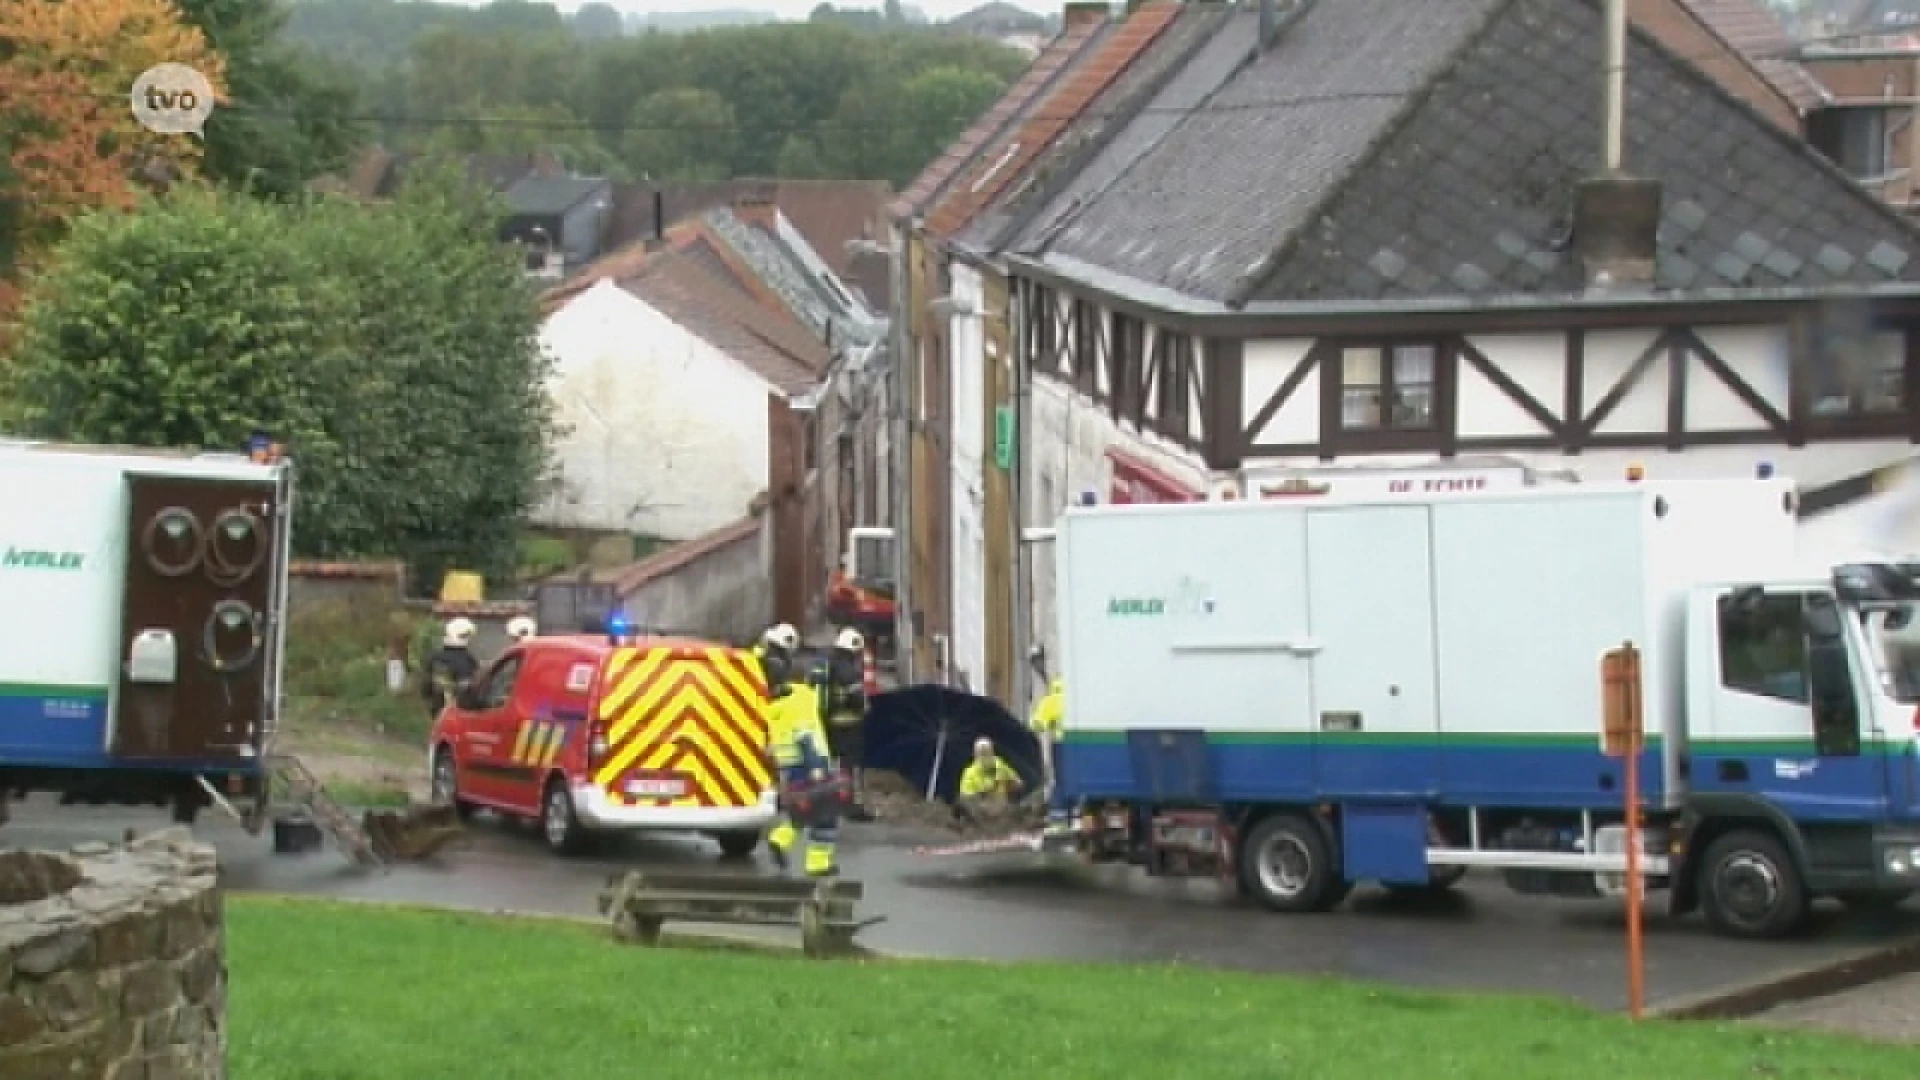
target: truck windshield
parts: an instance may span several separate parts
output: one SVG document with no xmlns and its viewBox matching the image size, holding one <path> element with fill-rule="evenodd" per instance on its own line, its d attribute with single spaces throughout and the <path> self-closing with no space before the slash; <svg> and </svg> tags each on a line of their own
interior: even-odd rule
<svg viewBox="0 0 1920 1080">
<path fill-rule="evenodd" d="M 1874 612 L 1866 615 L 1869 635 L 1873 641 L 1882 685 L 1895 700 L 1904 704 L 1920 704 L 1920 620 L 1911 620 L 1897 629 L 1887 627 L 1888 613 Z"/>
</svg>

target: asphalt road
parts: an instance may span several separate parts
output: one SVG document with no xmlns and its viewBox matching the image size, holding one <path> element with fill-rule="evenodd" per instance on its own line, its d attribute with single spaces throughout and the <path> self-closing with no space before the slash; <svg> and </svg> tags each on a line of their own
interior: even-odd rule
<svg viewBox="0 0 1920 1080">
<path fill-rule="evenodd" d="M 1517 897 L 1481 870 L 1451 896 L 1415 903 L 1362 889 L 1336 914 L 1284 917 L 1242 905 L 1210 881 L 1155 881 L 1119 868 L 1035 864 L 1031 855 L 929 858 L 909 850 L 921 838 L 878 826 L 855 826 L 844 831 L 843 866 L 867 887 L 862 912 L 888 918 L 862 934 L 861 943 L 883 953 L 980 959 L 1173 962 L 1251 971 L 1335 975 L 1417 986 L 1520 991 L 1567 996 L 1607 1010 L 1625 1006 L 1622 918 L 1616 905 Z M 723 863 L 706 842 L 666 837 L 629 837 L 585 860 L 548 856 L 531 828 L 477 819 L 471 844 L 431 862 L 372 872 L 353 867 L 332 849 L 301 856 L 274 855 L 268 836 L 248 837 L 233 824 L 210 814 L 195 831 L 219 848 L 230 889 L 569 916 L 596 916 L 595 897 L 609 875 L 629 868 L 677 866 L 770 874 L 766 863 Z M 1904 934 L 1920 934 L 1920 911 L 1911 906 L 1895 915 L 1872 921 L 1826 913 L 1811 938 L 1785 943 L 1743 943 L 1711 936 L 1697 919 L 1648 918 L 1646 982 L 1651 1005 L 1697 995 L 1843 957 Z M 60 848 L 168 825 L 164 814 L 113 809 L 65 808 L 39 800 L 13 806 L 13 822 L 0 828 L 0 845 Z"/>
</svg>

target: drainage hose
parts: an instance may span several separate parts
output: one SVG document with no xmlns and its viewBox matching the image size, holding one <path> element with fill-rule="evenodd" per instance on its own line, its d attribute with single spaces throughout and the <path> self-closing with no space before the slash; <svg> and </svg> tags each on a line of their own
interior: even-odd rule
<svg viewBox="0 0 1920 1080">
<path fill-rule="evenodd" d="M 206 532 L 205 545 L 206 576 L 218 587 L 233 588 L 247 581 L 267 559 L 268 547 L 264 525 L 258 516 L 245 507 L 232 507 L 217 514 Z M 223 545 L 223 541 L 237 543 L 243 540 L 251 542 L 243 558 L 231 558 Z"/>
<path fill-rule="evenodd" d="M 188 509 L 178 506 L 170 506 L 159 511 L 149 521 L 143 533 L 142 547 L 149 567 L 161 577 L 178 578 L 192 572 L 201 562 L 206 546 L 206 537 L 196 516 Z M 167 562 L 160 554 L 158 549 L 164 532 L 166 540 L 177 541 L 186 540 L 187 550 L 185 557 L 176 562 Z"/>
<path fill-rule="evenodd" d="M 262 620 L 250 605 L 235 599 L 224 599 L 215 604 L 203 628 L 202 648 L 209 666 L 220 675 L 235 675 L 249 668 L 259 659 L 263 646 Z M 235 631 L 243 629 L 247 632 L 247 644 L 235 655 L 222 654 L 219 638 L 222 631 Z"/>
</svg>

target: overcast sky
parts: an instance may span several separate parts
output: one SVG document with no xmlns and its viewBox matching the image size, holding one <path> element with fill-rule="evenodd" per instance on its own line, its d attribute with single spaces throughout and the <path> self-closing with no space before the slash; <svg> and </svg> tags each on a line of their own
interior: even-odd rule
<svg viewBox="0 0 1920 1080">
<path fill-rule="evenodd" d="M 785 19 L 804 19 L 820 0 L 608 0 L 623 12 L 640 14 L 652 11 L 672 12 L 712 10 L 742 10 L 765 11 Z M 908 0 L 909 5 L 918 7 L 934 20 L 945 19 L 972 9 L 987 0 Z M 1010 0 L 1014 5 L 1044 14 L 1058 7 L 1059 2 L 1045 3 L 1036 0 Z M 570 12 L 578 8 L 584 0 L 548 0 L 561 10 Z M 879 0 L 868 2 L 853 1 L 835 4 L 836 6 L 879 8 Z M 481 6 L 489 0 L 454 0 L 470 6 Z"/>
</svg>

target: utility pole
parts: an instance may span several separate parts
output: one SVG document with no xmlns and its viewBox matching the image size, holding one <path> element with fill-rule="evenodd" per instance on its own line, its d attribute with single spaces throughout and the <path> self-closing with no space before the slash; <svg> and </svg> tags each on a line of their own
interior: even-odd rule
<svg viewBox="0 0 1920 1080">
<path fill-rule="evenodd" d="M 897 225 L 888 245 L 892 300 L 891 346 L 894 383 L 890 422 L 894 574 L 896 679 L 900 685 L 912 685 L 916 679 L 917 636 L 912 579 L 914 530 L 913 501 L 914 452 L 912 419 L 919 393 L 912 347 L 911 316 L 914 309 L 908 260 L 908 228 Z"/>
</svg>

